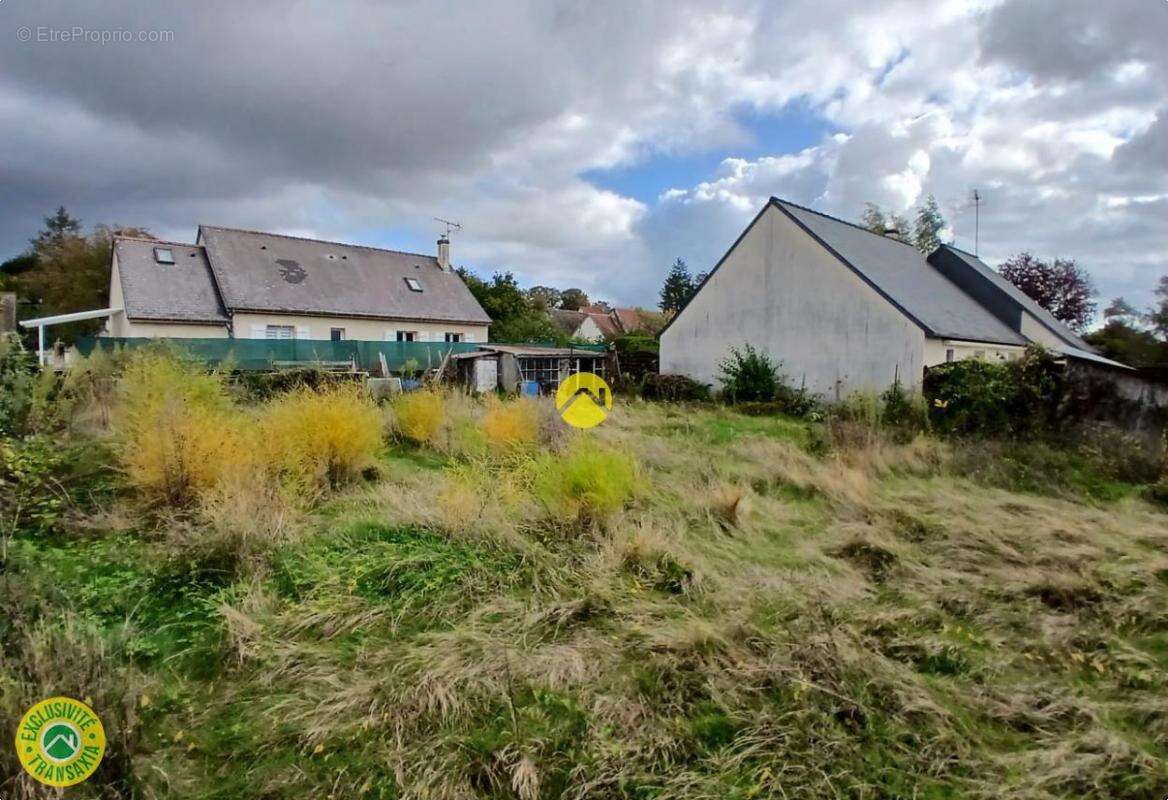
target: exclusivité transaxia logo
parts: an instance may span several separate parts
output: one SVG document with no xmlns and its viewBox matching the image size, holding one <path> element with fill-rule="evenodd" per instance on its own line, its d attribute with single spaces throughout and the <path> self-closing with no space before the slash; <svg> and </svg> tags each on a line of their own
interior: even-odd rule
<svg viewBox="0 0 1168 800">
<path fill-rule="evenodd" d="M 37 781 L 55 787 L 71 786 L 85 780 L 95 772 L 105 752 L 106 742 L 105 732 L 100 720 L 92 709 L 84 703 L 67 697 L 53 697 L 37 703 L 23 717 L 17 729 L 15 743 L 19 759 L 25 770 Z"/>
</svg>

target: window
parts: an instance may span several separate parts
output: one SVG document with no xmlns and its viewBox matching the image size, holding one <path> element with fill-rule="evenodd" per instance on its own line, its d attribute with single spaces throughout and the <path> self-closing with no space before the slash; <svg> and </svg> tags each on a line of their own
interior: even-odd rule
<svg viewBox="0 0 1168 800">
<path fill-rule="evenodd" d="M 423 287 L 418 279 L 410 277 L 406 277 L 404 279 L 409 289 L 414 292 L 423 292 Z"/>
<path fill-rule="evenodd" d="M 404 331 L 400 330 L 396 332 L 396 340 L 400 342 L 413 342 L 416 338 L 416 332 L 412 331 Z"/>
<path fill-rule="evenodd" d="M 445 342 L 450 343 L 455 343 L 463 341 L 463 334 L 454 332 L 447 332 L 445 335 Z"/>
<path fill-rule="evenodd" d="M 952 363 L 955 359 L 955 350 L 951 348 L 946 350 L 946 357 L 945 359 L 946 363 Z"/>
<path fill-rule="evenodd" d="M 330 340 L 335 342 L 345 340 L 345 328 L 331 328 L 330 333 Z"/>
<path fill-rule="evenodd" d="M 172 249 L 166 248 L 159 248 L 157 247 L 153 249 L 156 262 L 162 264 L 174 264 L 175 261 Z"/>
<path fill-rule="evenodd" d="M 283 325 L 266 325 L 265 334 L 267 339 L 295 339 L 295 327 Z"/>
</svg>

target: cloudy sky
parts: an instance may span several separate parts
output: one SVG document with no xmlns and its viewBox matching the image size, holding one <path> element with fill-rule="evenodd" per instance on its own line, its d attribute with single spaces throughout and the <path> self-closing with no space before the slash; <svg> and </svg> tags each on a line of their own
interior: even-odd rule
<svg viewBox="0 0 1168 800">
<path fill-rule="evenodd" d="M 937 196 L 959 247 L 973 247 L 972 187 L 981 192 L 981 253 L 993 263 L 1024 248 L 1042 256 L 1072 256 L 1091 271 L 1104 298 L 1121 294 L 1142 304 L 1168 263 L 1168 4 L 1162 0 L 1008 0 L 1004 2 L 799 0 L 784 2 L 444 2 L 204 0 L 200 2 L 0 0 L 0 258 L 19 252 L 47 213 L 62 203 L 85 221 L 143 226 L 164 237 L 190 242 L 198 222 L 288 232 L 431 253 L 439 216 L 459 220 L 453 257 L 476 271 L 513 270 L 523 282 L 574 286 L 621 303 L 651 304 L 670 261 L 683 256 L 695 270 L 709 269 L 767 198 L 773 194 L 854 220 L 867 200 L 907 213 L 929 192 Z"/>
</svg>

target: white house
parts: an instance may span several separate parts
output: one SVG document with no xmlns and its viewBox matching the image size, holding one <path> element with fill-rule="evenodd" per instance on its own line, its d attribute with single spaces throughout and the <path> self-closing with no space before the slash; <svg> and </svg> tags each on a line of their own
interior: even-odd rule
<svg viewBox="0 0 1168 800">
<path fill-rule="evenodd" d="M 489 318 L 450 265 L 448 240 L 439 239 L 436 257 L 269 233 L 200 225 L 195 245 L 125 237 L 116 237 L 112 252 L 109 319 L 103 334 L 116 337 L 345 339 L 456 342 L 486 342 Z"/>
<path fill-rule="evenodd" d="M 838 399 L 855 390 L 881 391 L 897 380 L 909 387 L 918 385 L 927 366 L 963 358 L 1011 359 L 1020 356 L 1029 342 L 1039 342 L 1068 356 L 1119 369 L 1127 367 L 1096 355 L 1090 346 L 973 256 L 944 245 L 927 258 L 912 246 L 787 201 L 771 198 L 712 271 L 696 293 L 660 334 L 660 372 L 682 374 L 716 385 L 718 365 L 732 347 L 748 343 L 779 360 L 789 380 L 829 399 Z"/>
</svg>

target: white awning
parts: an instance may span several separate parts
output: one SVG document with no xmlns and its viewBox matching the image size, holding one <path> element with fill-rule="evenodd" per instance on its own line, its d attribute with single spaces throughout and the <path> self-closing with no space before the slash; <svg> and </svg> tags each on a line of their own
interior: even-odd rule
<svg viewBox="0 0 1168 800">
<path fill-rule="evenodd" d="M 110 316 L 120 309 L 105 308 L 104 309 L 74 312 L 20 321 L 19 325 L 26 328 L 35 328 L 84 320 L 106 317 Z"/>
</svg>

